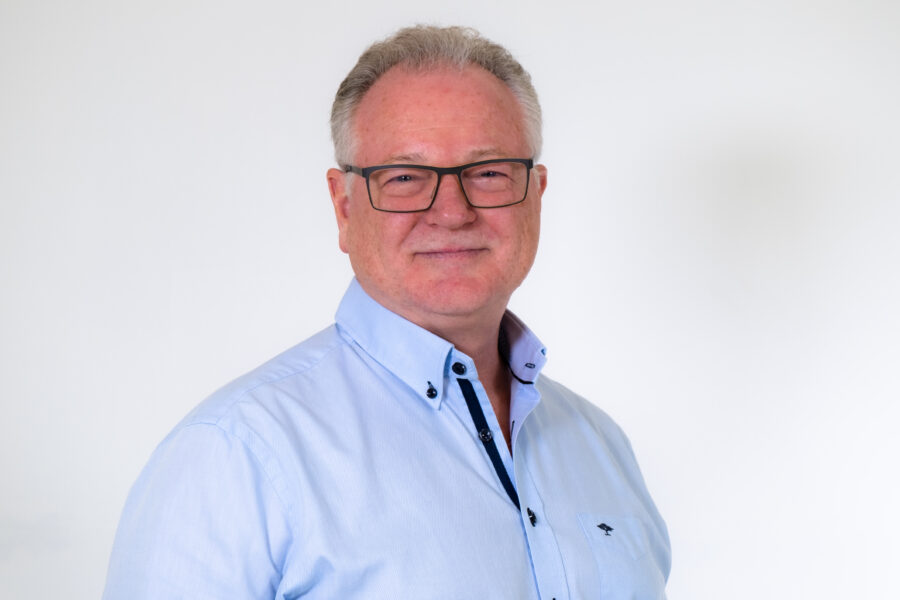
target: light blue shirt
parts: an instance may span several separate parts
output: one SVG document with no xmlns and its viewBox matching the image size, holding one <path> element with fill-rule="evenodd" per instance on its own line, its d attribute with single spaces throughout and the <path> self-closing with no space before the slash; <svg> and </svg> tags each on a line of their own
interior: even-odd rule
<svg viewBox="0 0 900 600">
<path fill-rule="evenodd" d="M 104 599 L 397 599 L 662 599 L 671 562 L 667 530 L 647 491 L 630 446 L 622 431 L 598 408 L 539 373 L 545 362 L 543 344 L 509 311 L 502 322 L 512 374 L 511 455 L 472 360 L 449 343 L 380 306 L 354 281 L 345 295 L 332 326 L 221 389 L 193 410 L 158 447 L 131 491 L 120 522 L 110 564 Z M 472 418 L 480 412 L 489 431 L 479 431 Z"/>
</svg>

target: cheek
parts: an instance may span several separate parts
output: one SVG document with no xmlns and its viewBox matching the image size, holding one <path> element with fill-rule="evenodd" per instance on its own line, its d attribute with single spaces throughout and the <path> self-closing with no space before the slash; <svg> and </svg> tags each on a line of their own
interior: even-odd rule
<svg viewBox="0 0 900 600">
<path fill-rule="evenodd" d="M 356 218 L 352 225 L 348 228 L 346 238 L 351 261 L 355 265 L 367 265 L 368 269 L 384 269 L 403 260 L 402 244 L 409 234 L 414 221 L 407 215 L 381 213 L 376 211 L 367 204 L 354 214 Z"/>
<path fill-rule="evenodd" d="M 516 261 L 521 272 L 519 276 L 524 276 L 530 269 L 533 264 L 537 252 L 540 229 L 540 221 L 539 214 L 529 214 L 527 218 L 523 220 L 516 232 L 517 238 L 514 242 L 516 244 L 517 252 Z"/>
<path fill-rule="evenodd" d="M 532 243 L 533 247 L 532 253 L 536 253 L 540 237 L 540 226 L 541 224 L 539 215 L 537 215 L 534 220 L 532 227 L 531 234 L 533 239 Z"/>
<path fill-rule="evenodd" d="M 530 210 L 527 214 L 523 215 L 519 221 L 518 226 L 514 228 L 517 242 L 523 253 L 534 253 L 536 249 L 540 231 L 540 214 Z"/>
<path fill-rule="evenodd" d="M 362 277 L 372 272 L 377 261 L 377 248 L 373 247 L 373 242 L 376 238 L 373 231 L 375 225 L 372 221 L 371 217 L 359 203 L 354 203 L 351 208 L 346 226 L 341 233 L 341 238 L 351 262 L 352 268 L 357 275 Z"/>
</svg>

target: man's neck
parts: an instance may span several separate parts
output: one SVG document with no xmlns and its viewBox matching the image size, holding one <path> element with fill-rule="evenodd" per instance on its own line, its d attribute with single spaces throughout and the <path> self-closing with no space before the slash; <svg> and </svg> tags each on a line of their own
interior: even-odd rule
<svg viewBox="0 0 900 600">
<path fill-rule="evenodd" d="M 443 314 L 421 310 L 417 307 L 396 305 L 387 297 L 383 297 L 374 290 L 365 290 L 372 298 L 386 308 L 434 334 L 452 343 L 456 349 L 472 358 L 478 373 L 478 377 L 487 394 L 509 448 L 510 445 L 510 426 L 511 378 L 506 357 L 501 355 L 499 347 L 501 324 L 509 298 L 496 298 L 492 303 L 482 306 L 477 310 L 463 314 Z"/>
<path fill-rule="evenodd" d="M 498 342 L 500 341 L 502 312 L 491 327 L 487 325 L 478 329 L 468 328 L 464 331 L 453 331 L 449 333 L 440 330 L 428 329 L 433 333 L 453 343 L 456 348 L 473 359 L 482 385 L 486 391 L 506 442 L 508 448 L 511 448 L 510 414 L 511 394 L 511 379 L 506 357 L 501 355 Z"/>
</svg>

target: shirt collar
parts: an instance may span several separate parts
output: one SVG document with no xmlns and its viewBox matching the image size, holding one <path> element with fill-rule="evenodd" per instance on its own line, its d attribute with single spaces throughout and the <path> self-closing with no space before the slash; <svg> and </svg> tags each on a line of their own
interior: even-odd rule
<svg viewBox="0 0 900 600">
<path fill-rule="evenodd" d="M 507 310 L 500 325 L 507 341 L 504 348 L 507 362 L 514 377 L 523 383 L 533 384 L 546 363 L 546 348 L 532 331 L 511 311 Z"/>
<path fill-rule="evenodd" d="M 439 408 L 442 398 L 445 375 L 449 373 L 454 347 L 451 343 L 435 335 L 382 306 L 368 295 L 354 277 L 338 308 L 335 319 L 338 328 L 372 358 L 412 388 L 416 394 L 435 408 Z M 502 323 L 508 346 L 507 358 L 513 375 L 524 383 L 533 383 L 546 362 L 545 349 L 538 338 L 510 311 L 506 311 Z M 429 397 L 429 388 L 435 389 Z"/>
</svg>

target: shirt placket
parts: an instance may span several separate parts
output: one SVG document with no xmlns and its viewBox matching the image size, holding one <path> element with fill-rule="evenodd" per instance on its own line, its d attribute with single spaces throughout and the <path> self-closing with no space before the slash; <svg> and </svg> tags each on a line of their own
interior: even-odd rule
<svg viewBox="0 0 900 600">
<path fill-rule="evenodd" d="M 521 517 L 536 585 L 541 599 L 562 600 L 569 598 L 562 558 L 556 538 L 548 523 L 543 520 L 544 506 L 527 469 L 519 469 L 519 475 L 524 478 L 524 487 L 517 483 L 517 475 L 513 462 L 513 458 L 505 442 L 497 419 L 486 392 L 475 374 L 474 368 L 468 360 L 452 356 L 448 383 L 457 389 L 465 407 L 460 408 L 462 420 L 473 432 L 494 471 L 498 487 L 502 488 Z M 519 488 L 524 489 L 525 495 L 520 497 Z M 524 422 L 516 426 L 522 427 Z"/>
</svg>

